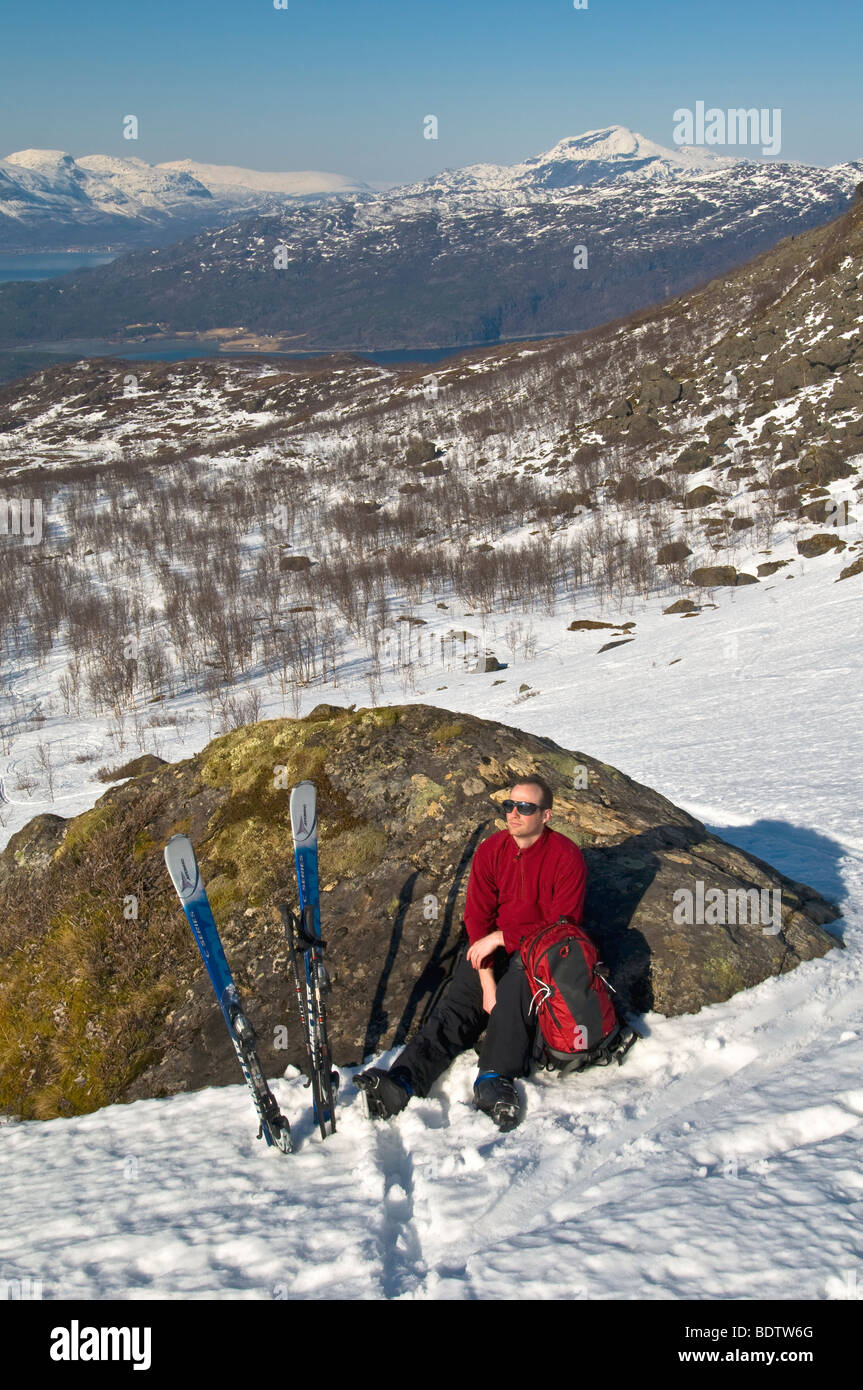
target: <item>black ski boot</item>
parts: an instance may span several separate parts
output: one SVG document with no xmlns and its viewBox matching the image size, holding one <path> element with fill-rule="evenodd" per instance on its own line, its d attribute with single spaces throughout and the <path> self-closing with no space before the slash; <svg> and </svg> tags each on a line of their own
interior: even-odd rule
<svg viewBox="0 0 863 1390">
<path fill-rule="evenodd" d="M 495 1073 L 487 1073 L 480 1076 L 474 1084 L 474 1097 L 476 1108 L 489 1115 L 500 1130 L 506 1132 L 516 1127 L 521 1120 L 521 1107 L 515 1087 L 511 1078 L 501 1076 Z"/>
<path fill-rule="evenodd" d="M 355 1076 L 355 1085 L 365 1095 L 369 1116 L 373 1119 L 387 1119 L 397 1114 L 405 1108 L 412 1093 L 409 1083 L 393 1076 L 383 1069 L 372 1068 Z"/>
</svg>

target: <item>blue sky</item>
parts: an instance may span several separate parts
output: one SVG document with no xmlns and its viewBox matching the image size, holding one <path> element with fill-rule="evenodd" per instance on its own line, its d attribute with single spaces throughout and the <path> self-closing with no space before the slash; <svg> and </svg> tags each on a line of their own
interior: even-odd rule
<svg viewBox="0 0 863 1390">
<path fill-rule="evenodd" d="M 665 145 L 672 146 L 675 108 L 706 106 L 782 108 L 782 157 L 822 165 L 863 157 L 863 98 L 860 79 L 863 27 L 862 0 L 721 0 L 588 0 L 588 8 L 576 10 L 571 0 L 288 0 L 288 9 L 275 9 L 272 0 L 41 0 L 37 6 L 16 5 L 4 20 L 0 66 L 0 155 L 31 146 L 140 157 L 150 162 L 184 158 L 264 169 L 322 169 L 373 181 L 403 181 L 476 161 L 511 163 L 548 148 L 564 137 L 619 122 Z M 137 141 L 122 138 L 122 118 L 131 113 L 140 119 Z M 438 140 L 423 139 L 423 117 L 438 116 Z M 759 150 L 716 150 L 759 157 Z"/>
</svg>

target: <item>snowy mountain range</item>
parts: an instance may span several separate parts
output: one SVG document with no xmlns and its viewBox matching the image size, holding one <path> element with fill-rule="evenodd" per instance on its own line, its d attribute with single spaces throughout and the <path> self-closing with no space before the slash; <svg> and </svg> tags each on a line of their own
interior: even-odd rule
<svg viewBox="0 0 863 1390">
<path fill-rule="evenodd" d="M 546 152 L 509 167 L 483 163 L 446 171 L 427 180 L 401 188 L 399 192 L 407 196 L 438 191 L 487 195 L 538 195 L 575 187 L 585 187 L 624 175 L 646 174 L 655 178 L 686 174 L 712 172 L 741 162 L 733 158 L 717 156 L 700 149 L 683 147 L 671 151 L 622 126 L 614 126 L 565 138 Z"/>
<path fill-rule="evenodd" d="M 277 211 L 301 199 L 373 192 L 370 187 L 338 174 L 315 172 L 270 173 L 182 160 L 153 166 L 140 159 L 97 155 L 75 157 L 61 150 L 27 149 L 0 159 L 0 248 L 20 251 L 92 246 L 116 249 L 163 243 L 243 213 Z"/>
<path fill-rule="evenodd" d="M 818 226 L 844 210 L 863 175 L 863 162 L 820 168 L 719 157 L 699 150 L 667 150 L 617 125 L 562 141 L 546 153 L 513 166 L 476 165 L 382 193 L 364 193 L 291 206 L 209 230 L 170 246 L 123 256 L 110 265 L 58 281 L 0 287 L 0 344 L 101 337 L 119 341 L 143 324 L 165 334 L 235 329 L 283 338 L 292 350 L 448 347 L 585 330 L 680 294 L 776 244 L 782 237 Z M 217 196 L 253 197 L 234 181 L 247 172 L 189 167 L 153 171 L 173 197 L 213 208 Z M 285 191 L 259 189 L 255 196 L 287 199 Z"/>
</svg>

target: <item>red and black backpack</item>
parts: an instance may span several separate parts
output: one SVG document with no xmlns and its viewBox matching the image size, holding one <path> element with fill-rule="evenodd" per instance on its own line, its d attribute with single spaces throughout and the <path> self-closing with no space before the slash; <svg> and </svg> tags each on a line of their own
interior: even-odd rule
<svg viewBox="0 0 863 1390">
<path fill-rule="evenodd" d="M 546 1065 L 565 1074 L 593 1065 L 608 1065 L 614 1057 L 620 1064 L 638 1036 L 631 1027 L 620 1020 L 612 997 L 613 989 L 606 977 L 606 968 L 595 945 L 586 933 L 566 917 L 562 917 L 522 943 L 520 953 L 532 996 L 531 1009 L 536 1012 L 542 1039 Z"/>
</svg>

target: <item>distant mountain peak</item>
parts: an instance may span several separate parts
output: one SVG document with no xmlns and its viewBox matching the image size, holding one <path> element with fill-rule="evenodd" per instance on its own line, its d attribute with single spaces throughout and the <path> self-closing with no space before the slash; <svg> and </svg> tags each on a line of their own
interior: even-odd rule
<svg viewBox="0 0 863 1390">
<path fill-rule="evenodd" d="M 12 153 L 3 157 L 3 161 L 21 167 L 36 170 L 55 167 L 59 165 L 71 166 L 75 164 L 75 159 L 70 153 L 57 149 L 41 149 L 30 148 Z"/>
<path fill-rule="evenodd" d="M 613 125 L 602 129 L 587 131 L 577 136 L 565 137 L 549 150 L 526 163 L 545 161 L 561 158 L 579 158 L 606 159 L 631 157 L 643 152 L 649 146 L 651 152 L 669 153 L 623 125 Z"/>
<path fill-rule="evenodd" d="M 476 164 L 463 168 L 446 170 L 408 188 L 411 194 L 450 193 L 522 199 L 572 188 L 587 188 L 602 181 L 635 175 L 646 178 L 711 173 L 737 165 L 742 161 L 733 157 L 716 155 L 704 149 L 691 147 L 667 148 L 619 124 L 563 138 L 548 150 L 512 165 Z"/>
<path fill-rule="evenodd" d="M 523 168 L 527 169 L 562 163 L 620 167 L 624 165 L 643 167 L 654 162 L 675 170 L 705 170 L 722 168 L 738 162 L 734 157 L 720 156 L 701 148 L 689 147 L 667 148 L 622 125 L 614 125 L 564 138 L 548 151 L 524 161 Z"/>
</svg>

